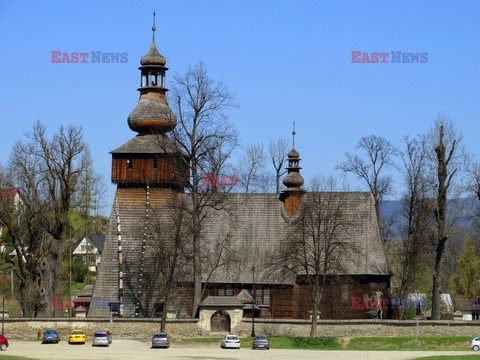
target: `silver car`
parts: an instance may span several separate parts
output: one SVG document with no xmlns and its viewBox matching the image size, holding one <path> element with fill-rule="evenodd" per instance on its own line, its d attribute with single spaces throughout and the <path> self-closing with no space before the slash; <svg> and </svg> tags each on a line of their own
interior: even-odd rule
<svg viewBox="0 0 480 360">
<path fill-rule="evenodd" d="M 477 351 L 480 350 L 480 337 L 476 337 L 471 340 L 470 347 L 473 351 Z"/>
<path fill-rule="evenodd" d="M 240 349 L 240 340 L 238 336 L 236 335 L 226 335 L 222 340 L 221 344 L 221 348 L 225 349 L 228 348 L 233 348 Z"/>
<path fill-rule="evenodd" d="M 110 331 L 102 330 L 97 330 L 94 335 L 92 346 L 106 346 L 108 347 L 112 341 L 112 334 Z"/>
<path fill-rule="evenodd" d="M 152 348 L 159 347 L 169 348 L 170 346 L 170 341 L 167 333 L 161 332 L 162 333 L 157 333 L 153 334 L 152 339 Z"/>
</svg>

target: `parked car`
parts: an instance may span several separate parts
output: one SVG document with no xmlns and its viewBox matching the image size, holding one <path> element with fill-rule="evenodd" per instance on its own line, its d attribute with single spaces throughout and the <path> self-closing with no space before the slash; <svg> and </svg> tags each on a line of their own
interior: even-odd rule
<svg viewBox="0 0 480 360">
<path fill-rule="evenodd" d="M 152 348 L 158 347 L 162 347 L 169 348 L 170 346 L 170 341 L 167 333 L 161 332 L 162 333 L 157 333 L 153 334 L 152 339 Z"/>
<path fill-rule="evenodd" d="M 106 346 L 108 347 L 112 341 L 112 334 L 110 331 L 102 330 L 97 330 L 94 334 L 92 346 Z"/>
<path fill-rule="evenodd" d="M 471 340 L 470 347 L 473 351 L 477 351 L 480 350 L 480 337 L 476 337 Z"/>
<path fill-rule="evenodd" d="M 236 335 L 227 335 L 222 339 L 221 346 L 223 348 L 233 348 L 240 349 L 240 340 L 238 336 Z"/>
<path fill-rule="evenodd" d="M 264 336 L 257 336 L 253 339 L 252 348 L 253 349 L 265 349 L 269 350 L 270 346 L 269 340 L 268 337 Z"/>
<path fill-rule="evenodd" d="M 9 343 L 6 337 L 2 335 L 0 335 L 0 350 L 2 351 L 6 351 L 9 345 Z"/>
<path fill-rule="evenodd" d="M 81 343 L 85 344 L 86 340 L 86 334 L 84 330 L 79 329 L 75 329 L 71 331 L 69 338 L 69 342 L 70 344 L 75 343 Z"/>
<path fill-rule="evenodd" d="M 43 332 L 42 343 L 42 344 L 49 343 L 59 343 L 60 339 L 60 336 L 57 330 L 47 330 Z"/>
</svg>

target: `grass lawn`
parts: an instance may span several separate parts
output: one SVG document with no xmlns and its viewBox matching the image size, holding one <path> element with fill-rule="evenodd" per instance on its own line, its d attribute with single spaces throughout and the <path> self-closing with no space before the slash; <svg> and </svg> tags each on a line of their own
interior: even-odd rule
<svg viewBox="0 0 480 360">
<path fill-rule="evenodd" d="M 460 336 L 447 336 L 443 337 L 370 337 L 360 337 L 351 339 L 345 348 L 348 350 L 414 350 L 420 351 L 435 350 L 445 350 L 449 351 L 460 350 L 458 351 L 469 350 L 470 341 L 472 337 Z"/>
<path fill-rule="evenodd" d="M 428 337 L 359 337 L 355 338 L 325 337 L 312 338 L 306 337 L 281 337 L 271 336 L 270 339 L 271 348 L 288 349 L 338 350 L 367 350 L 371 351 L 376 350 L 389 350 L 406 351 L 410 350 L 425 351 L 431 350 L 450 351 L 468 351 L 471 337 L 462 336 Z M 211 345 L 220 346 L 221 338 L 188 338 L 175 340 L 186 343 Z M 241 348 L 250 348 L 252 345 L 252 338 L 248 337 L 242 337 L 241 342 Z"/>
<path fill-rule="evenodd" d="M 35 360 L 37 359 L 30 358 L 19 356 L 18 356 L 0 355 L 0 360 Z"/>
<path fill-rule="evenodd" d="M 271 348 L 286 349 L 305 349 L 328 350 L 341 350 L 342 348 L 340 341 L 340 338 L 328 337 L 313 338 L 305 337 L 269 337 Z M 220 346 L 221 342 L 221 338 L 189 338 L 185 339 L 174 340 L 186 343 L 198 344 L 215 345 Z M 242 348 L 252 348 L 252 337 L 247 337 L 245 338 L 240 338 Z"/>
<path fill-rule="evenodd" d="M 342 348 L 340 338 L 330 337 L 320 337 L 316 338 L 304 337 L 270 337 L 270 344 L 271 348 L 288 349 L 304 349 L 327 350 L 341 350 Z M 252 339 L 249 339 L 247 344 L 250 348 L 252 344 Z"/>
<path fill-rule="evenodd" d="M 448 355 L 444 356 L 442 355 L 443 356 L 439 356 L 421 357 L 414 360 L 452 360 L 479 359 L 479 355 Z"/>
</svg>

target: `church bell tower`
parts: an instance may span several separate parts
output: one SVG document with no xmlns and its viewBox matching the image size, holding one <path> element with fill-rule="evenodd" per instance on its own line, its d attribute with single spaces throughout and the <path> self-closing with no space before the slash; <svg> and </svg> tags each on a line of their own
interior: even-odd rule
<svg viewBox="0 0 480 360">
<path fill-rule="evenodd" d="M 140 78 L 140 85 L 138 89 L 140 96 L 138 103 L 128 118 L 128 125 L 132 131 L 138 132 L 136 136 L 120 147 L 112 151 L 112 182 L 119 187 L 154 187 L 169 188 L 183 193 L 185 185 L 189 178 L 188 158 L 182 154 L 166 134 L 174 129 L 176 125 L 176 119 L 167 102 L 166 73 L 168 69 L 166 65 L 166 58 L 158 52 L 155 41 L 155 27 L 155 17 L 152 29 L 152 41 L 150 49 L 146 55 L 141 58 L 139 69 L 141 73 Z"/>
</svg>

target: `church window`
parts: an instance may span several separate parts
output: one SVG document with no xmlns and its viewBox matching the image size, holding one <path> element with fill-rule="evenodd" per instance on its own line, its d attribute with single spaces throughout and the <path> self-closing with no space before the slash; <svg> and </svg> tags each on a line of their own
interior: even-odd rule
<svg viewBox="0 0 480 360">
<path fill-rule="evenodd" d="M 347 300 L 349 299 L 348 292 L 348 285 L 346 284 L 342 284 L 341 287 L 341 298 L 343 302 L 349 301 Z"/>
<path fill-rule="evenodd" d="M 263 305 L 270 305 L 270 289 L 268 288 L 264 288 L 263 291 Z"/>
</svg>

